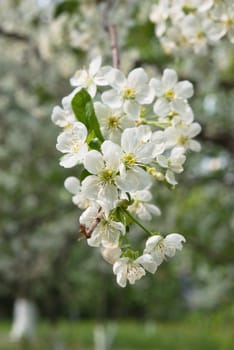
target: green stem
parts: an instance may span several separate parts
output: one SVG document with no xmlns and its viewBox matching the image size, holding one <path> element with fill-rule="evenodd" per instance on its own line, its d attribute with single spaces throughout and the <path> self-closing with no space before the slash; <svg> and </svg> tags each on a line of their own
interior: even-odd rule
<svg viewBox="0 0 234 350">
<path fill-rule="evenodd" d="M 147 234 L 152 235 L 152 232 L 139 222 L 138 219 L 137 219 L 127 210 L 123 208 L 121 208 L 136 224 L 144 230 Z"/>
<path fill-rule="evenodd" d="M 167 125 L 159 122 L 153 121 L 147 121 L 146 119 L 145 123 L 148 125 L 151 125 L 160 127 L 161 128 L 165 128 L 166 126 Z"/>
</svg>

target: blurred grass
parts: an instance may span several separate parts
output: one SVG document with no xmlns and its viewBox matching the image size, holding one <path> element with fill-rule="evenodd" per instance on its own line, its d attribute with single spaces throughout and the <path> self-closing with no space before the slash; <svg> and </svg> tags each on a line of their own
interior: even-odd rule
<svg viewBox="0 0 234 350">
<path fill-rule="evenodd" d="M 146 322 L 126 321 L 115 322 L 105 322 L 106 328 L 116 325 L 116 335 L 111 350 L 173 350 L 233 350 L 234 328 L 234 320 L 233 315 L 227 314 L 204 315 L 194 314 L 184 321 L 176 322 L 163 323 L 151 321 Z M 20 343 L 13 343 L 9 340 L 7 335 L 10 328 L 10 323 L 0 323 L 0 350 L 51 350 L 55 349 L 55 342 L 58 346 L 57 349 L 70 350 L 93 350 L 93 334 L 95 323 L 90 321 L 71 322 L 65 321 L 60 321 L 56 327 L 44 322 L 39 325 L 37 337 L 31 342 L 23 341 Z"/>
</svg>

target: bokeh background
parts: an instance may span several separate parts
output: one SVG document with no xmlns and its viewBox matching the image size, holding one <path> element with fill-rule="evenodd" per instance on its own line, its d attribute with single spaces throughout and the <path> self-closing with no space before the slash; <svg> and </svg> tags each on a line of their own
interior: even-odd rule
<svg viewBox="0 0 234 350">
<path fill-rule="evenodd" d="M 216 46 L 210 47 L 206 55 L 196 56 L 191 52 L 181 53 L 176 56 L 165 55 L 155 36 L 153 24 L 148 21 L 152 1 L 119 0 L 107 19 L 104 12 L 107 1 L 2 0 L 0 4 L 0 224 L 0 350 L 23 349 L 88 350 L 175 349 L 233 350 L 234 326 L 234 95 L 234 49 L 228 41 L 223 40 Z M 203 131 L 198 138 L 202 145 L 202 151 L 198 154 L 190 154 L 184 172 L 180 177 L 178 187 L 173 191 L 159 186 L 155 187 L 155 203 L 162 209 L 162 215 L 151 225 L 162 232 L 181 232 L 187 240 L 184 250 L 175 258 L 163 265 L 155 276 L 148 276 L 134 286 L 128 286 L 125 290 L 118 287 L 109 265 L 105 263 L 95 250 L 87 246 L 85 240 L 79 241 L 78 223 L 79 211 L 72 205 L 70 195 L 63 187 L 64 180 L 72 172 L 58 166 L 59 154 L 55 148 L 58 131 L 50 119 L 53 106 L 61 103 L 61 98 L 70 92 L 69 79 L 76 69 L 88 64 L 90 58 L 100 52 L 103 56 L 104 63 L 111 64 L 110 41 L 104 25 L 111 18 L 117 26 L 122 69 L 126 72 L 134 67 L 142 66 L 150 73 L 159 74 L 167 67 L 176 68 L 181 79 L 190 79 L 194 84 L 196 90 L 192 103 L 196 119 L 201 123 Z M 18 336 L 12 336 L 14 305 L 21 300 L 31 315 L 30 326 Z"/>
</svg>

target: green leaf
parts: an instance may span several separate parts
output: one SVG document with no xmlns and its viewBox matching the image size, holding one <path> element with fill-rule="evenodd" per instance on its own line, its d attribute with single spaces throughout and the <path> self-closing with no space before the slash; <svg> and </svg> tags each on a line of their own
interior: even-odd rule
<svg viewBox="0 0 234 350">
<path fill-rule="evenodd" d="M 79 1 L 77 0 L 67 0 L 58 4 L 55 8 L 54 14 L 54 18 L 56 18 L 60 16 L 61 14 L 66 13 L 71 14 L 69 15 L 77 14 L 77 13 L 79 6 Z"/>
<path fill-rule="evenodd" d="M 83 169 L 81 172 L 79 178 L 81 183 L 87 176 L 92 175 L 85 169 Z"/>
<path fill-rule="evenodd" d="M 97 138 L 103 143 L 104 139 L 101 133 L 99 123 L 96 116 L 93 105 L 92 99 L 88 92 L 83 88 L 73 97 L 72 102 L 72 108 L 73 110 L 77 120 L 81 122 L 86 126 L 89 133 L 90 135 L 92 132 L 92 137 L 94 137 L 93 132 Z"/>
</svg>

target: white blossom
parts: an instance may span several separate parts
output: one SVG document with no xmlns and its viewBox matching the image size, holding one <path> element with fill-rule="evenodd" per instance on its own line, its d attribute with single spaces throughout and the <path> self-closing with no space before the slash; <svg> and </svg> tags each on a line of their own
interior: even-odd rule
<svg viewBox="0 0 234 350">
<path fill-rule="evenodd" d="M 75 177 L 71 176 L 65 180 L 64 185 L 68 192 L 69 191 L 72 195 L 73 193 L 72 199 L 73 203 L 79 207 L 79 208 L 84 209 L 88 207 L 90 203 L 90 202 L 87 198 L 82 191 L 82 187 L 81 187 L 79 179 Z"/>
<path fill-rule="evenodd" d="M 67 129 L 58 136 L 56 146 L 57 150 L 65 154 L 60 161 L 60 165 L 66 168 L 70 168 L 83 161 L 85 156 L 88 151 L 88 147 L 86 143 L 87 134 L 87 130 L 84 124 L 79 122 L 75 122 L 71 128 Z"/>
<path fill-rule="evenodd" d="M 106 104 L 112 108 L 119 108 L 123 106 L 124 112 L 129 116 L 134 119 L 138 119 L 140 115 L 141 105 L 148 104 L 152 102 L 154 95 L 152 90 L 148 83 L 148 77 L 145 71 L 141 68 L 137 68 L 130 72 L 127 78 L 124 75 L 120 70 L 113 68 L 107 73 L 105 77 L 112 89 L 104 92 L 102 95 L 102 101 Z"/>
<path fill-rule="evenodd" d="M 113 268 L 113 272 L 116 276 L 117 283 L 122 287 L 126 287 L 126 286 L 128 280 L 130 284 L 134 284 L 137 280 L 141 279 L 145 274 L 145 270 L 140 264 L 135 261 L 134 261 L 127 257 L 124 257 L 119 259 L 114 263 Z"/>
<path fill-rule="evenodd" d="M 104 78 L 104 74 L 109 69 L 102 67 L 104 68 L 101 72 L 101 66 L 102 60 L 101 56 L 96 56 L 91 62 L 89 66 L 88 70 L 84 69 L 76 71 L 74 75 L 70 80 L 71 85 L 78 88 L 75 90 L 78 91 L 82 88 L 86 88 L 89 94 L 93 97 L 96 95 L 97 87 L 97 85 L 107 85 L 107 83 Z"/>
<path fill-rule="evenodd" d="M 172 185 L 176 185 L 177 181 L 175 180 L 174 173 L 180 174 L 179 173 L 183 172 L 183 165 L 186 159 L 185 155 L 184 154 L 184 149 L 181 147 L 176 147 L 174 148 L 173 148 L 169 157 L 164 156 L 162 155 L 158 155 L 157 157 L 157 161 L 161 167 L 166 168 L 166 172 L 165 177 L 168 183 Z"/>
<path fill-rule="evenodd" d="M 151 203 L 149 203 L 152 199 L 152 195 L 150 191 L 148 190 L 141 190 L 143 191 L 138 191 L 130 195 L 133 201 L 133 204 L 128 207 L 129 211 L 136 214 L 141 220 L 151 220 L 153 215 L 161 215 L 161 212 L 159 208 L 155 205 Z"/>
<path fill-rule="evenodd" d="M 70 98 L 66 97 L 65 96 L 62 100 L 62 104 L 63 108 L 62 108 L 59 106 L 55 106 L 53 110 L 51 118 L 54 124 L 55 124 L 60 127 L 67 128 L 67 127 L 71 127 L 76 120 L 76 119 L 71 107 Z"/>
<path fill-rule="evenodd" d="M 100 123 L 101 131 L 104 137 L 114 142 L 115 142 L 119 143 L 120 141 L 123 130 L 130 127 L 134 127 L 134 121 L 127 116 L 126 113 L 123 112 L 122 108 L 113 109 L 102 103 L 98 101 L 94 104 L 95 112 Z"/>
<path fill-rule="evenodd" d="M 118 198 L 118 188 L 116 182 L 116 178 L 119 171 L 120 159 L 119 151 L 119 146 L 110 141 L 106 141 L 102 144 L 101 149 L 102 153 L 95 150 L 92 150 L 86 154 L 84 161 L 84 165 L 87 170 L 92 174 L 85 178 L 82 184 L 83 191 L 86 196 L 91 200 L 95 200 L 103 207 L 108 211 L 114 208 L 117 202 Z"/>
<path fill-rule="evenodd" d="M 152 236 L 146 241 L 146 245 L 144 250 L 144 254 L 150 254 L 153 258 L 155 262 L 159 265 L 167 258 L 165 257 L 172 257 L 176 254 L 176 250 L 180 250 L 183 248 L 182 243 L 185 242 L 185 238 L 180 234 L 176 233 L 173 233 L 168 235 L 164 238 L 160 235 L 156 235 Z"/>
</svg>

